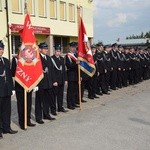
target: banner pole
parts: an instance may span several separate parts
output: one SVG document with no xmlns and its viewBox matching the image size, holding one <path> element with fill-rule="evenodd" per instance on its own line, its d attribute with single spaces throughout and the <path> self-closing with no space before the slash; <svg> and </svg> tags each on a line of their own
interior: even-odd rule
<svg viewBox="0 0 150 150">
<path fill-rule="evenodd" d="M 24 88 L 24 128 L 26 131 L 27 127 L 27 92 Z"/>
<path fill-rule="evenodd" d="M 78 91 L 79 95 L 77 96 L 79 96 L 79 100 L 80 110 L 82 110 L 82 106 L 81 97 L 81 75 L 80 64 L 78 64 Z M 79 36 L 80 22 L 81 22 L 80 13 L 80 7 L 79 3 L 77 7 L 77 11 L 78 25 L 77 23 L 78 27 L 78 38 Z M 78 42 L 78 44 L 79 44 L 79 43 Z"/>
</svg>

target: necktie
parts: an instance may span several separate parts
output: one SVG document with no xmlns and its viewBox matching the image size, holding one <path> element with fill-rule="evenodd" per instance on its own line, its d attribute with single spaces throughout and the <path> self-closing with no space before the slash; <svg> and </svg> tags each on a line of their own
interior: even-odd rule
<svg viewBox="0 0 150 150">
<path fill-rule="evenodd" d="M 3 62 L 2 58 L 0 58 L 0 67 L 2 65 L 3 66 L 4 65 Z"/>
<path fill-rule="evenodd" d="M 44 59 L 47 60 L 46 56 L 44 56 Z"/>
</svg>

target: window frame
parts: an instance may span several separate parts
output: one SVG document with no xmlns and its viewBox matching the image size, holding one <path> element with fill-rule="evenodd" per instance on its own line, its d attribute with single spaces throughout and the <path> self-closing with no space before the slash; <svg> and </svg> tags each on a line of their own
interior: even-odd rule
<svg viewBox="0 0 150 150">
<path fill-rule="evenodd" d="M 12 9 L 12 13 L 18 13 L 18 14 L 21 14 L 22 13 L 22 1 L 21 0 L 18 0 L 19 3 L 19 11 L 17 12 L 17 11 L 15 11 Z M 11 4 L 13 4 L 11 3 Z M 11 5 L 11 6 L 13 6 Z"/>
<path fill-rule="evenodd" d="M 69 16 L 68 14 L 69 20 L 69 22 L 75 22 L 75 5 L 71 3 L 68 4 L 68 9 L 70 10 L 70 6 L 73 6 L 73 11 L 72 9 L 73 16 L 73 20 L 70 20 L 70 11 L 69 12 Z"/>
<path fill-rule="evenodd" d="M 29 12 L 31 16 L 35 16 L 35 0 L 31 0 L 32 2 L 32 12 L 33 13 Z M 28 3 L 27 6 L 28 8 Z"/>
<path fill-rule="evenodd" d="M 38 11 L 38 16 L 42 18 L 46 18 L 47 16 L 46 10 L 48 10 L 46 9 L 46 0 L 43 0 L 44 3 L 44 15 L 43 16 L 39 14 L 39 11 Z M 39 8 L 39 1 L 38 1 L 38 8 Z M 40 10 L 38 9 L 38 10 Z"/>
<path fill-rule="evenodd" d="M 2 0 L 0 0 L 0 13 L 2 10 Z"/>
<path fill-rule="evenodd" d="M 61 14 L 60 16 L 60 20 L 63 21 L 67 21 L 67 12 L 66 8 L 67 6 L 65 1 L 60 1 L 60 5 L 62 2 L 64 5 L 64 18 L 61 18 Z"/>
<path fill-rule="evenodd" d="M 50 8 L 50 1 L 53 1 L 54 3 L 54 12 L 55 16 L 53 18 L 51 15 L 51 9 L 50 12 L 49 16 L 50 14 L 50 19 L 57 19 L 57 1 L 55 0 L 49 0 L 49 10 Z"/>
</svg>

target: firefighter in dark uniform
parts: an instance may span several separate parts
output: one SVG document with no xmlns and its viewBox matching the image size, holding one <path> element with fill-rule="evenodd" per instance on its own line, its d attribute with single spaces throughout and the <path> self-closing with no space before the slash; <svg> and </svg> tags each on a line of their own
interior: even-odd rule
<svg viewBox="0 0 150 150">
<path fill-rule="evenodd" d="M 94 75 L 92 76 L 94 77 L 89 77 L 88 80 L 87 84 L 88 88 L 87 86 L 88 92 L 88 98 L 90 99 L 99 98 L 96 94 L 96 90 L 98 86 L 98 81 L 97 83 L 99 74 L 98 70 L 98 67 L 96 55 L 96 45 L 92 44 L 94 45 L 91 45 L 91 49 L 95 65 L 96 69 L 96 71 Z"/>
<path fill-rule="evenodd" d="M 104 61 L 105 66 L 104 64 L 105 73 L 105 77 L 106 87 L 107 91 L 110 91 L 110 87 L 109 89 L 110 83 L 110 74 L 112 70 L 110 56 L 110 52 L 112 48 L 111 45 L 106 45 L 105 44 L 104 49 L 103 55 Z"/>
<path fill-rule="evenodd" d="M 123 70 L 125 69 L 123 65 L 124 60 L 123 59 L 122 51 L 123 47 L 120 45 L 118 46 L 117 55 L 117 80 L 116 84 L 117 82 L 117 87 L 120 88 L 122 88 L 123 76 Z"/>
<path fill-rule="evenodd" d="M 19 83 L 15 81 L 15 87 L 17 102 L 18 115 L 19 125 L 21 129 L 24 129 L 24 89 Z M 32 90 L 31 92 L 27 92 L 27 126 L 34 127 L 36 124 L 31 123 L 30 118 L 31 120 L 31 116 L 32 100 Z M 18 55 L 14 57 L 13 56 L 12 61 L 11 69 L 12 73 L 12 76 L 15 77 L 15 75 L 18 59 Z M 19 43 L 18 45 L 18 49 L 19 51 L 21 47 L 21 43 Z"/>
<path fill-rule="evenodd" d="M 131 68 L 129 72 L 129 84 L 131 85 L 135 84 L 134 80 L 135 72 L 135 58 L 136 60 L 135 56 L 134 49 L 133 47 L 130 47 L 129 57 L 130 59 L 130 68 Z"/>
<path fill-rule="evenodd" d="M 63 97 L 64 89 L 64 85 L 67 85 L 68 81 L 67 83 L 67 75 L 66 68 L 64 63 L 64 59 L 61 55 L 61 46 L 59 45 L 57 45 L 53 48 L 55 48 L 55 52 L 54 54 L 51 58 L 53 63 L 55 75 L 56 80 L 57 84 L 58 85 L 53 86 L 54 92 L 54 97 L 55 103 L 54 112 L 51 114 L 56 115 L 57 115 L 56 110 L 56 102 L 57 100 L 57 105 L 58 109 L 57 107 L 58 112 L 66 112 L 68 111 L 64 109 L 63 104 Z"/>
<path fill-rule="evenodd" d="M 12 130 L 10 126 L 11 122 L 11 95 L 14 94 L 13 80 L 12 79 L 10 67 L 10 63 L 8 59 L 2 56 L 4 52 L 4 45 L 2 41 L 0 39 L 0 139 L 4 138 L 3 137 L 2 133 L 7 134 L 5 133 L 14 134 L 18 132 L 13 130 Z"/>
<path fill-rule="evenodd" d="M 106 83 L 107 85 L 105 78 L 105 74 L 107 71 L 107 69 L 105 67 L 105 62 L 106 64 L 104 56 L 103 53 L 104 55 L 103 47 L 99 46 L 97 50 L 97 55 L 96 53 L 97 57 L 96 55 L 97 59 L 98 66 L 99 78 L 99 83 L 102 93 L 105 94 L 111 94 L 109 93 L 108 93 L 108 89 Z"/>
<path fill-rule="evenodd" d="M 47 55 L 48 51 L 48 47 L 47 43 L 44 42 L 39 44 L 40 52 L 40 56 L 42 64 L 43 69 L 44 77 L 40 82 L 38 85 L 39 90 L 36 92 L 35 105 L 35 114 L 36 122 L 40 124 L 42 124 L 45 122 L 41 119 L 43 118 L 49 120 L 55 120 L 55 118 L 51 117 L 49 110 L 51 108 L 51 112 L 53 112 L 52 108 L 53 109 L 55 107 L 53 107 L 55 104 L 54 99 L 54 95 L 53 86 L 57 85 L 57 83 L 55 77 L 53 65 L 52 61 L 50 56 Z"/>
<path fill-rule="evenodd" d="M 123 63 L 124 70 L 123 71 L 123 86 L 126 87 L 128 86 L 128 81 L 129 73 L 130 63 L 129 54 L 128 56 L 129 51 L 128 47 L 125 47 L 122 53 L 123 59 L 124 60 Z"/>
<path fill-rule="evenodd" d="M 79 62 L 77 58 L 77 52 L 75 51 L 77 51 L 76 47 L 77 49 L 77 44 L 76 42 L 72 42 L 70 43 L 69 44 L 70 51 L 65 57 L 65 64 L 67 68 L 68 85 L 67 90 L 67 108 L 70 109 L 75 109 L 75 107 L 79 107 L 76 103 L 78 99 L 78 66 Z"/>
<path fill-rule="evenodd" d="M 110 52 L 110 57 L 112 72 L 111 70 L 110 81 L 110 87 L 112 90 L 116 90 L 117 75 L 117 58 L 118 60 L 116 51 L 118 48 L 118 47 L 117 43 L 113 43 L 115 44 L 112 44 L 112 50 Z"/>
</svg>

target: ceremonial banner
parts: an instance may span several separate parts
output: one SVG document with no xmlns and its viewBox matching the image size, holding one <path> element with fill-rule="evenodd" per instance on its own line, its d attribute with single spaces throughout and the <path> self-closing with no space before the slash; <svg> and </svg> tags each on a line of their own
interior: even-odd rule
<svg viewBox="0 0 150 150">
<path fill-rule="evenodd" d="M 80 25 L 79 26 L 79 30 L 78 45 L 78 58 L 80 61 L 80 69 L 88 75 L 92 77 L 95 73 L 96 69 L 94 64 L 94 60 L 92 54 L 88 41 L 88 39 L 85 28 L 81 17 Z"/>
<path fill-rule="evenodd" d="M 34 34 L 29 14 L 27 14 L 25 18 L 24 25 L 23 29 L 20 31 L 20 35 L 22 40 L 22 43 L 21 50 L 20 50 L 18 62 L 16 70 L 15 79 L 27 92 L 29 92 L 40 82 L 43 77 L 43 71 L 41 62 L 40 57 L 38 50 L 38 48 L 36 44 L 36 40 Z"/>
</svg>

